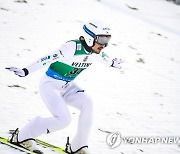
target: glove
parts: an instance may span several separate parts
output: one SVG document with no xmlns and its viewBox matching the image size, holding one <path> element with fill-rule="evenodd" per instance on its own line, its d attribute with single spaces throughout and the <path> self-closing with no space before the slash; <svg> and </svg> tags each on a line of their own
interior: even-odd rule
<svg viewBox="0 0 180 154">
<path fill-rule="evenodd" d="M 124 62 L 123 61 L 122 59 L 114 58 L 112 61 L 112 65 L 111 66 L 116 68 L 121 69 L 121 68 L 120 64 Z"/>
<path fill-rule="evenodd" d="M 10 71 L 12 71 L 17 75 L 20 77 L 24 77 L 28 75 L 29 73 L 29 71 L 25 68 L 22 69 L 14 67 L 6 67 L 8 68 L 4 68 Z"/>
</svg>

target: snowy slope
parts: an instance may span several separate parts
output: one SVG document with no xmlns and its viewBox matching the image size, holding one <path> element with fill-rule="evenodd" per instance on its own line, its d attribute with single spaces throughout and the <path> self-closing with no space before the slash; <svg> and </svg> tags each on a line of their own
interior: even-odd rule
<svg viewBox="0 0 180 154">
<path fill-rule="evenodd" d="M 118 131 L 124 136 L 180 136 L 180 47 L 180 10 L 179 6 L 165 0 L 77 0 L 76 1 L 70 0 L 62 1 L 58 0 L 0 0 L 0 59 L 1 63 L 0 70 L 0 87 L 1 91 L 0 96 L 0 135 L 7 137 L 7 130 L 21 127 L 29 120 L 38 115 L 48 117 L 50 114 L 39 97 L 38 88 L 39 80 L 46 69 L 41 70 L 30 75 L 25 78 L 20 78 L 9 72 L 3 68 L 10 66 L 24 67 L 41 56 L 54 50 L 68 40 L 76 38 L 82 33 L 82 24 L 91 19 L 102 19 L 111 24 L 113 30 L 111 43 L 106 50 L 109 55 L 122 58 L 126 61 L 122 66 L 123 70 L 117 70 L 113 68 L 109 68 L 99 63 L 95 64 L 79 76 L 76 81 L 79 85 L 87 90 L 94 100 L 95 114 L 94 124 L 89 145 L 94 154 L 98 153 L 107 154 L 137 154 L 141 153 L 150 154 L 167 154 L 171 153 L 176 154 L 180 153 L 180 148 L 178 144 L 123 144 L 114 149 L 110 149 L 106 144 L 106 138 L 107 134 L 103 131 Z M 41 136 L 40 138 L 57 145 L 65 146 L 67 136 L 73 137 L 77 123 L 78 111 L 70 108 L 73 118 L 72 123 L 68 128 L 55 133 Z M 0 153 L 4 154 L 19 153 L 4 146 L 0 145 Z"/>
</svg>

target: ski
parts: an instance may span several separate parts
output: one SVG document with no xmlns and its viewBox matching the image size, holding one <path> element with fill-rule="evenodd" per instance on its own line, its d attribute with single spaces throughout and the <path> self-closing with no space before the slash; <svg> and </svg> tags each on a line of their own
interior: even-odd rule
<svg viewBox="0 0 180 154">
<path fill-rule="evenodd" d="M 59 147 L 56 146 L 46 142 L 39 139 L 36 139 L 36 141 L 37 145 L 38 145 L 44 148 L 48 148 L 52 151 L 55 151 L 62 154 L 66 154 L 65 150 L 63 148 Z M 9 130 L 9 134 L 11 134 L 16 130 Z"/>
<path fill-rule="evenodd" d="M 37 145 L 38 145 L 44 148 L 48 148 L 52 151 L 58 152 L 58 153 L 62 154 L 66 154 L 66 153 L 63 148 L 58 147 L 43 141 L 38 139 L 36 139 L 36 141 Z M 22 147 L 20 147 L 9 142 L 7 138 L 1 137 L 0 138 L 0 143 L 6 145 L 22 152 L 26 152 L 28 154 L 38 154 Z"/>
<path fill-rule="evenodd" d="M 37 153 L 30 151 L 26 149 L 13 144 L 8 141 L 8 139 L 1 137 L 0 138 L 0 143 L 10 147 L 19 151 L 24 152 L 28 154 L 37 154 Z"/>
<path fill-rule="evenodd" d="M 36 143 L 41 146 L 45 148 L 49 148 L 53 151 L 54 151 L 58 152 L 62 154 L 66 154 L 66 153 L 63 148 L 55 146 L 44 141 L 37 139 L 36 138 Z"/>
</svg>

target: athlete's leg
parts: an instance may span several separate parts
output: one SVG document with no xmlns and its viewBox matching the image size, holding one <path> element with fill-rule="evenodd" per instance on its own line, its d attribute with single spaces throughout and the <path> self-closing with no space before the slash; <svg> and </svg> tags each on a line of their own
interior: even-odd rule
<svg viewBox="0 0 180 154">
<path fill-rule="evenodd" d="M 75 88 L 69 88 L 75 90 L 70 90 L 71 92 L 65 99 L 68 105 L 72 106 L 80 110 L 80 114 L 79 116 L 77 132 L 72 142 L 71 143 L 72 150 L 76 150 L 83 146 L 88 145 L 88 142 L 93 119 L 93 104 L 91 98 L 83 91 L 76 87 L 77 88 L 73 87 Z"/>
<path fill-rule="evenodd" d="M 60 83 L 53 79 L 54 80 L 48 80 L 47 82 L 47 77 L 43 77 L 46 79 L 42 79 L 42 80 L 40 84 L 40 94 L 44 102 L 49 110 L 53 116 L 54 117 L 47 118 L 37 117 L 30 121 L 25 127 L 20 130 L 19 137 L 18 137 L 20 142 L 21 141 L 28 138 L 35 138 L 40 135 L 44 133 L 47 133 L 59 130 L 65 128 L 70 122 L 71 117 L 67 107 L 64 101 L 64 100 L 60 94 L 61 87 L 62 87 Z"/>
</svg>

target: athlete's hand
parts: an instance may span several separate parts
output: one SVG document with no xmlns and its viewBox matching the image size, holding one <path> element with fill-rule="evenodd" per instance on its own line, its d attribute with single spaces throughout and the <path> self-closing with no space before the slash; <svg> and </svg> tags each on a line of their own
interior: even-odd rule
<svg viewBox="0 0 180 154">
<path fill-rule="evenodd" d="M 111 66 L 116 68 L 121 69 L 121 63 L 123 63 L 123 60 L 118 58 L 114 58 L 112 61 L 112 65 Z"/>
<path fill-rule="evenodd" d="M 10 71 L 12 71 L 17 75 L 20 77 L 24 77 L 28 75 L 29 72 L 28 71 L 26 68 L 20 69 L 21 68 L 11 67 L 6 67 L 8 68 L 4 68 Z"/>
</svg>

